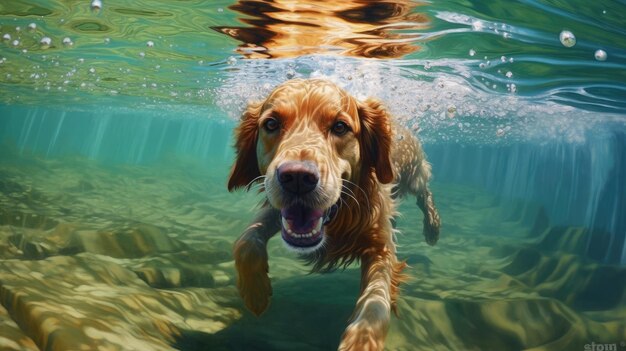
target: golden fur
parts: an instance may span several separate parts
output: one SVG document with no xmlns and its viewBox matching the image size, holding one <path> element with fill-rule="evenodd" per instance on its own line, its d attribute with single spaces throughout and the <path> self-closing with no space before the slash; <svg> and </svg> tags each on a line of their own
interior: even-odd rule
<svg viewBox="0 0 626 351">
<path fill-rule="evenodd" d="M 400 273 L 406 264 L 397 260 L 393 235 L 392 218 L 395 213 L 394 197 L 409 193 L 415 195 L 419 206 L 424 211 L 424 234 L 428 243 L 433 244 L 437 241 L 439 230 L 439 218 L 427 186 L 431 171 L 418 141 L 411 133 L 393 126 L 390 116 L 381 103 L 373 99 L 360 102 L 335 85 L 325 80 L 291 80 L 279 86 L 263 101 L 249 105 L 235 132 L 237 156 L 228 182 L 229 190 L 250 185 L 262 181 L 267 198 L 256 218 L 235 244 L 234 253 L 238 275 L 237 286 L 246 305 L 257 316 L 267 308 L 271 295 L 266 246 L 268 240 L 281 229 L 280 210 L 296 200 L 312 207 L 326 209 L 338 203 L 338 209 L 333 219 L 324 226 L 324 242 L 312 252 L 301 252 L 303 258 L 313 265 L 313 271 L 327 271 L 359 261 L 362 269 L 361 294 L 349 325 L 344 334 L 339 349 L 344 350 L 382 350 L 391 310 L 395 308 L 399 285 L 405 277 Z M 319 169 L 319 182 L 314 191 L 296 198 L 285 193 L 278 182 L 277 169 L 287 162 L 307 162 Z M 279 121 L 280 129 L 274 132 L 263 128 L 268 119 Z M 338 122 L 345 123 L 350 131 L 344 134 L 330 132 Z"/>
</svg>

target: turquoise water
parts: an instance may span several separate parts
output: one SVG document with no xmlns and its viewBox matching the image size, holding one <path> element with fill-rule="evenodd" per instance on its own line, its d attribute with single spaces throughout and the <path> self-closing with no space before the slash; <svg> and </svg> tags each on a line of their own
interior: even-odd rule
<svg viewBox="0 0 626 351">
<path fill-rule="evenodd" d="M 456 1 L 436 2 L 390 1 L 373 2 L 261 1 L 104 1 L 99 9 L 84 1 L 4 1 L 0 3 L 0 298 L 0 348 L 7 349 L 267 350 L 335 350 L 358 295 L 358 266 L 328 275 L 307 275 L 307 268 L 275 239 L 269 249 L 274 296 L 269 310 L 258 319 L 247 312 L 236 292 L 231 248 L 239 233 L 246 227 L 262 194 L 226 192 L 226 179 L 234 156 L 232 130 L 247 101 L 264 98 L 277 84 L 292 78 L 326 78 L 359 98 L 371 96 L 383 100 L 398 121 L 419 136 L 433 168 L 432 188 L 443 222 L 440 242 L 432 248 L 421 241 L 421 214 L 410 200 L 401 205 L 399 258 L 409 260 L 411 280 L 403 286 L 398 317 L 393 317 L 386 344 L 388 350 L 626 350 L 626 46 L 625 3 L 621 1 Z M 569 31 L 576 39 L 560 40 Z"/>
</svg>

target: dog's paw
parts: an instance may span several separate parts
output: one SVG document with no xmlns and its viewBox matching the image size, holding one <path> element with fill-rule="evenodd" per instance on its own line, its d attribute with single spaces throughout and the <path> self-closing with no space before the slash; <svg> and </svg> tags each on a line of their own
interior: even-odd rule
<svg viewBox="0 0 626 351">
<path fill-rule="evenodd" d="M 440 222 L 438 217 L 432 219 L 432 221 L 424 220 L 423 234 L 427 243 L 432 246 L 436 244 L 439 238 L 440 228 Z"/>
<path fill-rule="evenodd" d="M 257 316 L 261 315 L 268 307 L 272 293 L 271 283 L 268 274 L 268 268 L 267 255 L 264 250 L 255 246 L 242 244 L 236 247 L 235 252 L 235 261 L 238 274 L 237 281 L 237 287 L 242 298 L 247 308 Z"/>
<path fill-rule="evenodd" d="M 382 351 L 384 348 L 384 334 L 364 321 L 357 322 L 354 322 L 348 326 L 343 335 L 338 350 L 341 351 Z"/>
<path fill-rule="evenodd" d="M 260 316 L 268 307 L 272 293 L 272 289 L 269 277 L 268 277 L 267 273 L 263 273 L 259 272 L 255 277 L 248 276 L 247 278 L 243 279 L 240 278 L 237 285 L 239 292 L 246 306 L 251 312 L 257 316 Z"/>
</svg>

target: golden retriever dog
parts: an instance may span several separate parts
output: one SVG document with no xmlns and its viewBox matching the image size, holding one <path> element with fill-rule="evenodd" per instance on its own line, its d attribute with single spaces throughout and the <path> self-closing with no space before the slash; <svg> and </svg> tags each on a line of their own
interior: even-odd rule
<svg viewBox="0 0 626 351">
<path fill-rule="evenodd" d="M 395 211 L 395 197 L 408 193 L 416 196 L 418 205 L 424 214 L 424 234 L 427 242 L 433 246 L 438 239 L 440 220 L 427 184 L 432 171 L 416 137 L 406 130 L 394 126 L 388 113 L 381 103 L 373 99 L 358 101 L 333 83 L 318 79 L 305 80 L 295 79 L 280 85 L 263 101 L 249 105 L 235 131 L 236 158 L 228 182 L 228 190 L 260 183 L 267 197 L 252 222 L 235 244 L 234 255 L 238 274 L 237 287 L 248 309 L 258 316 L 267 309 L 272 291 L 268 272 L 267 241 L 279 231 L 285 244 L 313 265 L 312 271 L 329 271 L 357 261 L 361 263 L 361 292 L 349 325 L 342 336 L 339 350 L 382 350 L 390 318 L 390 311 L 395 309 L 399 285 L 404 278 L 401 272 L 406 264 L 397 260 L 392 221 Z"/>
</svg>

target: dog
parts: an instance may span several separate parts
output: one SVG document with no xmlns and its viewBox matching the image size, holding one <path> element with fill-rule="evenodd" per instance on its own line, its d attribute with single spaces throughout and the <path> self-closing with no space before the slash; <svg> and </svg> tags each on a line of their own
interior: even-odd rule
<svg viewBox="0 0 626 351">
<path fill-rule="evenodd" d="M 258 184 L 266 196 L 256 216 L 234 245 L 235 266 L 238 274 L 237 287 L 246 307 L 257 316 L 267 309 L 272 292 L 268 271 L 267 241 L 279 231 L 285 244 L 312 265 L 312 271 L 325 273 L 357 261 L 361 263 L 361 292 L 353 314 L 340 342 L 339 350 L 382 350 L 392 310 L 395 311 L 399 284 L 406 278 L 402 271 L 407 265 L 396 258 L 393 219 L 396 199 L 406 194 L 413 194 L 424 215 L 423 231 L 427 244 L 434 245 L 439 238 L 440 219 L 428 186 L 431 170 L 419 141 L 411 132 L 392 123 L 391 116 L 380 102 L 374 99 L 359 101 L 331 82 L 320 79 L 294 79 L 277 86 L 265 100 L 249 104 L 235 130 L 236 157 L 228 180 L 228 191 Z"/>
</svg>

